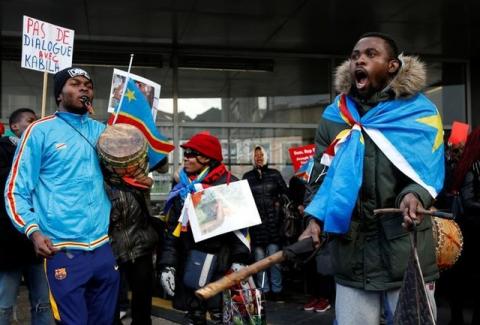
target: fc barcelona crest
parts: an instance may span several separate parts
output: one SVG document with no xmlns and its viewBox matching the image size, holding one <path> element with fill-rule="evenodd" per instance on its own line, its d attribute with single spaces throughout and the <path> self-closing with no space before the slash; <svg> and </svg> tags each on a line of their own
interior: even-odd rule
<svg viewBox="0 0 480 325">
<path fill-rule="evenodd" d="M 66 268 L 57 268 L 59 269 L 55 269 L 55 279 L 60 280 L 62 280 L 66 278 L 67 277 L 67 273 Z"/>
</svg>

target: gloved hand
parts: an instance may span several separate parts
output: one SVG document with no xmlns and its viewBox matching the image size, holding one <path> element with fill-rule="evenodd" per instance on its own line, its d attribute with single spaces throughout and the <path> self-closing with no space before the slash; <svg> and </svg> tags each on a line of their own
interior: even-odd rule
<svg viewBox="0 0 480 325">
<path fill-rule="evenodd" d="M 167 294 L 171 296 L 174 296 L 175 288 L 175 268 L 173 267 L 166 267 L 162 270 L 160 278 L 160 283 L 162 287 Z"/>
</svg>

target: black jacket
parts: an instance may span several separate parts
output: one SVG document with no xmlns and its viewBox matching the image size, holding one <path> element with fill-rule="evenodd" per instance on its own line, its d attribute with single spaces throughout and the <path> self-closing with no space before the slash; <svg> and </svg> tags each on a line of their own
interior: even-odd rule
<svg viewBox="0 0 480 325">
<path fill-rule="evenodd" d="M 114 187 L 107 185 L 107 192 L 112 203 L 112 208 L 110 218 L 109 235 L 111 239 L 111 244 L 114 255 L 119 263 L 124 263 L 128 261 L 134 262 L 136 258 L 153 253 L 154 248 L 158 241 L 159 237 L 151 222 L 151 217 L 148 210 L 145 196 L 143 192 L 128 187 L 120 188 Z"/>
<path fill-rule="evenodd" d="M 248 180 L 252 193 L 262 221 L 262 224 L 249 228 L 253 246 L 265 246 L 272 243 L 280 244 L 282 238 L 281 234 L 282 218 L 280 213 L 281 195 L 287 195 L 287 189 L 286 184 L 279 171 L 271 168 L 267 165 L 259 169 L 255 168 L 243 175 L 243 179 Z"/>
<path fill-rule="evenodd" d="M 41 262 L 41 260 L 35 256 L 33 245 L 29 239 L 23 234 L 16 230 L 11 221 L 5 209 L 5 200 L 2 198 L 0 205 L 0 270 L 7 270 L 28 264 L 34 262 Z M 1 137 L 0 142 L 0 187 L 3 195 L 5 188 L 5 184 L 11 168 L 16 147 L 12 142 L 9 137 Z"/>
<path fill-rule="evenodd" d="M 470 171 L 466 174 L 461 190 L 461 195 L 464 215 L 460 217 L 460 222 L 476 229 L 480 229 L 480 161 L 475 161 Z"/>
<path fill-rule="evenodd" d="M 249 263 L 250 251 L 236 236 L 233 232 L 228 233 L 195 243 L 192 233 L 190 229 L 186 232 L 182 232 L 179 237 L 175 237 L 173 233 L 178 224 L 178 220 L 182 210 L 183 202 L 179 195 L 173 200 L 173 205 L 168 213 L 167 226 L 167 230 L 164 239 L 162 253 L 157 262 L 160 267 L 172 266 L 176 268 L 176 283 L 175 296 L 173 300 L 173 304 L 174 308 L 182 310 L 193 310 L 201 308 L 199 299 L 195 297 L 193 290 L 187 288 L 183 285 L 184 263 L 190 251 L 195 249 L 207 253 L 217 255 L 217 267 L 212 279 L 213 280 L 217 279 L 224 275 L 232 263 Z M 207 301 L 208 309 L 220 309 L 220 300 L 218 296 Z M 214 186 L 227 183 L 227 173 L 225 173 L 210 185 Z M 231 181 L 239 180 L 235 176 L 231 175 Z"/>
</svg>

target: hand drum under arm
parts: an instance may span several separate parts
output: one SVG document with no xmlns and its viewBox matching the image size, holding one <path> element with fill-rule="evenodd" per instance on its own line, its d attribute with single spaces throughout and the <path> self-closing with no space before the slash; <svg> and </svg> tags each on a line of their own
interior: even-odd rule
<svg viewBox="0 0 480 325">
<path fill-rule="evenodd" d="M 134 178 L 142 174 L 146 175 L 148 170 L 147 147 L 147 142 L 140 130 L 134 126 L 127 124 L 116 124 L 107 127 L 100 137 L 97 144 L 97 151 L 102 164 L 108 171 L 121 177 L 126 176 Z"/>
</svg>

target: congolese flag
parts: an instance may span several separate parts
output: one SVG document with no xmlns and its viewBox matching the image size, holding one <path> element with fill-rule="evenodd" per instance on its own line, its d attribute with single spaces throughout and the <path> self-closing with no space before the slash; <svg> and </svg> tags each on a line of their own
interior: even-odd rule
<svg viewBox="0 0 480 325">
<path fill-rule="evenodd" d="M 167 138 L 162 135 L 157 129 L 151 113 L 151 108 L 145 96 L 140 90 L 132 79 L 129 78 L 125 92 L 124 98 L 121 102 L 121 107 L 115 107 L 115 113 L 117 113 L 120 108 L 116 122 L 130 124 L 138 128 L 144 135 L 148 143 L 148 154 L 150 167 L 153 167 L 163 159 L 168 153 L 174 149 L 173 145 L 166 141 Z M 112 115 L 109 119 L 108 124 L 112 124 L 115 117 Z"/>
<path fill-rule="evenodd" d="M 322 118 L 338 123 L 345 124 L 349 127 L 340 133 L 323 154 L 321 162 L 329 167 L 323 182 L 309 206 L 306 208 L 306 212 L 323 221 L 325 231 L 335 233 L 346 233 L 349 229 L 351 216 L 362 182 L 363 173 L 364 145 L 362 130 L 367 134 L 394 165 L 412 180 L 427 190 L 435 198 L 443 186 L 444 174 L 444 163 L 443 130 L 441 118 L 435 106 L 422 93 L 407 99 L 400 99 L 382 102 L 368 111 L 364 116 L 360 117 L 356 109 L 355 103 L 346 95 L 339 95 L 333 103 L 326 108 Z"/>
</svg>

